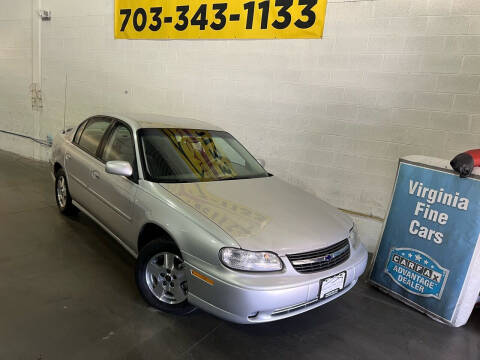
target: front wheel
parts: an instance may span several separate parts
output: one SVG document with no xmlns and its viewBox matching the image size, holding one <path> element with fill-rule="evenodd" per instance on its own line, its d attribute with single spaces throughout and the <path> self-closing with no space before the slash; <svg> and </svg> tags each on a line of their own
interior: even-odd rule
<svg viewBox="0 0 480 360">
<path fill-rule="evenodd" d="M 136 265 L 136 282 L 141 294 L 147 303 L 153 307 L 162 311 L 181 315 L 185 315 L 195 310 L 195 307 L 188 303 L 187 299 L 188 289 L 186 272 L 181 254 L 173 244 L 164 242 L 160 238 L 149 243 L 140 251 Z"/>
</svg>

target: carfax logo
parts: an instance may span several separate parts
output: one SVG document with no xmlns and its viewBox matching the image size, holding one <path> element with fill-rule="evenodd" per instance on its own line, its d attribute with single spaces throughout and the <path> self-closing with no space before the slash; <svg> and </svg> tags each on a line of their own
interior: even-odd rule
<svg viewBox="0 0 480 360">
<path fill-rule="evenodd" d="M 385 271 L 393 280 L 397 284 L 409 292 L 416 295 L 426 297 L 432 297 L 440 300 L 450 271 L 442 267 L 433 259 L 429 255 L 417 250 L 409 248 L 393 248 L 390 253 L 389 259 L 386 266 Z"/>
</svg>

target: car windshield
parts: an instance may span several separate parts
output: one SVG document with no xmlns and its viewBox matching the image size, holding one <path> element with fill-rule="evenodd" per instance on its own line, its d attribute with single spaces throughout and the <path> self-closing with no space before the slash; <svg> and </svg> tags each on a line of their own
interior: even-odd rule
<svg viewBox="0 0 480 360">
<path fill-rule="evenodd" d="M 223 131 L 180 129 L 143 129 L 138 132 L 141 148 L 145 175 L 148 180 L 161 183 L 182 182 L 203 182 L 225 180 L 232 180 L 266 177 L 270 176 L 266 171 L 246 149 L 231 135 Z"/>
</svg>

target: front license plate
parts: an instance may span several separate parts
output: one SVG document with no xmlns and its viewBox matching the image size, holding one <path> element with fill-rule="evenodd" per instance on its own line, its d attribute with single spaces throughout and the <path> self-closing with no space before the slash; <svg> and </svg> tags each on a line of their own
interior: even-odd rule
<svg viewBox="0 0 480 360">
<path fill-rule="evenodd" d="M 325 299 L 336 294 L 344 288 L 346 277 L 346 271 L 322 280 L 320 282 L 320 290 L 319 299 Z"/>
</svg>

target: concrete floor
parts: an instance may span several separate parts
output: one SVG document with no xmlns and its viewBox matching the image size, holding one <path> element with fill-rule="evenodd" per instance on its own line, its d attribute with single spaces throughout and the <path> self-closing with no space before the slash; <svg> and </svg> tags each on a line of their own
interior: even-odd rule
<svg viewBox="0 0 480 360">
<path fill-rule="evenodd" d="M 137 291 L 133 275 L 134 260 L 111 238 L 84 215 L 71 219 L 61 216 L 55 206 L 49 169 L 45 164 L 25 159 L 0 151 L 0 359 L 209 359 L 311 359 L 318 358 L 345 359 L 480 359 L 480 309 L 474 312 L 467 326 L 455 329 L 437 323 L 370 287 L 363 280 L 348 294 L 325 306 L 296 317 L 274 323 L 250 326 L 227 323 L 201 311 L 186 317 L 176 317 L 158 312 L 146 306 Z"/>
</svg>

